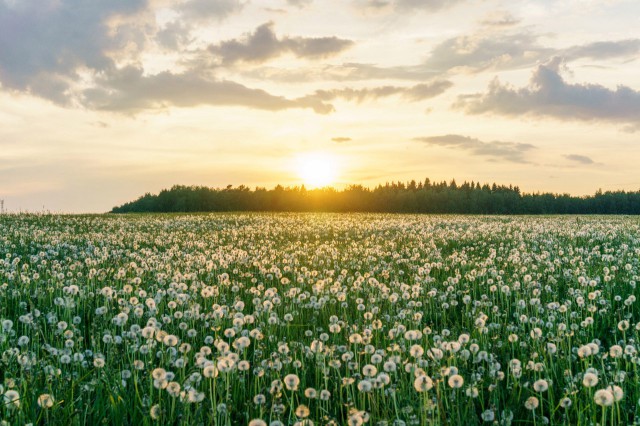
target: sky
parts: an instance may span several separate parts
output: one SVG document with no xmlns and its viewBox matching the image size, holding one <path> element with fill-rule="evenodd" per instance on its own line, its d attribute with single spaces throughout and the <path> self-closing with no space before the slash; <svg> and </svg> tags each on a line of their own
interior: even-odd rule
<svg viewBox="0 0 640 426">
<path fill-rule="evenodd" d="M 205 0 L 0 0 L 0 195 L 7 211 L 102 212 L 149 192 L 181 185 L 272 187 L 314 184 L 304 169 L 331 170 L 331 175 L 318 180 L 340 188 L 353 184 L 371 186 L 397 180 L 476 181 L 518 185 L 525 192 L 546 191 L 584 196 L 602 190 L 640 190 L 640 3 L 636 0 Z"/>
</svg>

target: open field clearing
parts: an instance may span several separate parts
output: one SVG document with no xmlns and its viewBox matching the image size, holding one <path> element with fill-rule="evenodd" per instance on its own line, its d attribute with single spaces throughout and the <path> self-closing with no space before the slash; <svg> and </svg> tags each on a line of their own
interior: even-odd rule
<svg viewBox="0 0 640 426">
<path fill-rule="evenodd" d="M 152 424 L 449 425 L 640 424 L 639 342 L 640 320 L 636 287 L 640 273 L 640 220 L 628 217 L 512 217 L 334 214 L 214 214 L 210 215 L 0 216 L 0 416 L 3 424 Z"/>
</svg>

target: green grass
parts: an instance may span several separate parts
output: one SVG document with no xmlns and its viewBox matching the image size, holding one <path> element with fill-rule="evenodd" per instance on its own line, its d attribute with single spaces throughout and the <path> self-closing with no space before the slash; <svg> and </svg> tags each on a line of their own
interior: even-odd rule
<svg viewBox="0 0 640 426">
<path fill-rule="evenodd" d="M 0 215 L 0 417 L 5 424 L 217 424 L 292 424 L 455 425 L 460 424 L 543 425 L 639 424 L 638 348 L 640 324 L 636 285 L 640 272 L 640 221 L 634 217 L 507 217 L 358 214 L 249 214 L 92 216 Z M 586 373 L 596 374 L 597 383 L 588 388 L 583 382 Z M 295 387 L 284 378 L 290 374 L 300 379 Z"/>
</svg>

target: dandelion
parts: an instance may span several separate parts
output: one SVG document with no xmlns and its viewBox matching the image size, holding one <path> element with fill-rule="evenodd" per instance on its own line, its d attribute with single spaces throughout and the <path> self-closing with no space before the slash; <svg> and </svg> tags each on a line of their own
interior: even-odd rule
<svg viewBox="0 0 640 426">
<path fill-rule="evenodd" d="M 300 383 L 300 381 L 299 377 L 295 374 L 289 374 L 284 377 L 284 383 L 287 389 L 291 391 L 295 391 L 297 390 Z"/>
<path fill-rule="evenodd" d="M 162 415 L 162 411 L 160 405 L 156 404 L 152 406 L 150 410 L 150 416 L 152 420 L 158 420 Z"/>
<path fill-rule="evenodd" d="M 598 377 L 595 373 L 588 372 L 584 374 L 582 383 L 584 387 L 590 388 L 598 384 Z"/>
<path fill-rule="evenodd" d="M 536 410 L 539 405 L 539 401 L 536 397 L 532 396 L 526 400 L 524 404 L 526 409 L 531 410 Z"/>
<path fill-rule="evenodd" d="M 615 402 L 619 402 L 624 397 L 624 393 L 621 387 L 620 387 L 616 385 L 611 385 L 607 387 L 607 389 L 613 396 Z"/>
<path fill-rule="evenodd" d="M 463 377 L 457 374 L 454 374 L 449 377 L 447 381 L 448 385 L 452 388 L 455 389 L 462 387 L 464 383 L 464 381 Z"/>
<path fill-rule="evenodd" d="M 598 405 L 604 407 L 611 406 L 614 401 L 614 395 L 610 390 L 606 389 L 600 389 L 595 392 L 594 397 L 594 402 Z"/>
<path fill-rule="evenodd" d="M 362 374 L 366 377 L 372 377 L 376 375 L 378 371 L 376 367 L 374 365 L 368 364 L 364 366 L 362 370 Z"/>
<path fill-rule="evenodd" d="M 165 379 L 167 375 L 167 371 L 165 369 L 161 368 L 155 368 L 152 372 L 151 374 L 153 379 L 157 380 L 161 380 Z"/>
<path fill-rule="evenodd" d="M 548 390 L 548 383 L 547 381 L 543 379 L 538 379 L 540 380 L 535 381 L 533 385 L 534 390 L 537 392 L 544 392 Z"/>
<path fill-rule="evenodd" d="M 46 409 L 53 407 L 55 401 L 52 395 L 48 394 L 41 394 L 37 399 L 37 403 L 41 408 Z"/>
<path fill-rule="evenodd" d="M 420 358 L 424 354 L 424 350 L 421 346 L 417 345 L 412 345 L 409 351 L 409 352 L 412 357 L 416 358 Z"/>
<path fill-rule="evenodd" d="M 371 381 L 367 380 L 363 380 L 359 382 L 357 386 L 359 391 L 365 393 L 371 392 L 373 385 Z"/>
<path fill-rule="evenodd" d="M 433 382 L 431 378 L 425 375 L 420 375 L 414 379 L 414 387 L 417 392 L 426 392 L 433 388 Z"/>
<path fill-rule="evenodd" d="M 493 410 L 487 409 L 489 410 L 485 410 L 481 415 L 481 419 L 485 422 L 493 422 L 495 418 L 495 414 Z"/>
<path fill-rule="evenodd" d="M 305 405 L 300 405 L 296 408 L 295 413 L 295 415 L 299 418 L 305 418 L 309 416 L 310 412 L 309 408 Z"/>
<path fill-rule="evenodd" d="M 12 389 L 8 389 L 4 394 L 4 405 L 11 409 L 20 407 L 20 396 L 18 392 Z"/>
<path fill-rule="evenodd" d="M 617 326 L 618 330 L 623 331 L 625 331 L 629 329 L 630 325 L 629 321 L 625 320 L 623 320 L 619 322 Z"/>
<path fill-rule="evenodd" d="M 613 358 L 618 358 L 622 356 L 623 354 L 623 350 L 621 346 L 617 345 L 614 345 L 610 347 L 609 351 L 609 355 Z"/>
<path fill-rule="evenodd" d="M 173 347 L 177 345 L 179 341 L 178 337 L 174 335 L 169 335 L 171 334 L 164 336 L 163 342 L 166 346 Z"/>
</svg>

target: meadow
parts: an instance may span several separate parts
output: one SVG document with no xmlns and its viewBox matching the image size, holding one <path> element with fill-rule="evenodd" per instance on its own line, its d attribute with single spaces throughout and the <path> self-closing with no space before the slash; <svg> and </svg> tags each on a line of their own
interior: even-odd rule
<svg viewBox="0 0 640 426">
<path fill-rule="evenodd" d="M 510 217 L 359 214 L 223 214 L 189 215 L 0 215 L 0 416 L 2 425 L 44 424 L 321 425 L 596 425 L 640 424 L 640 385 L 638 381 L 640 317 L 636 289 L 640 273 L 640 221 L 637 217 L 603 216 Z"/>
</svg>

